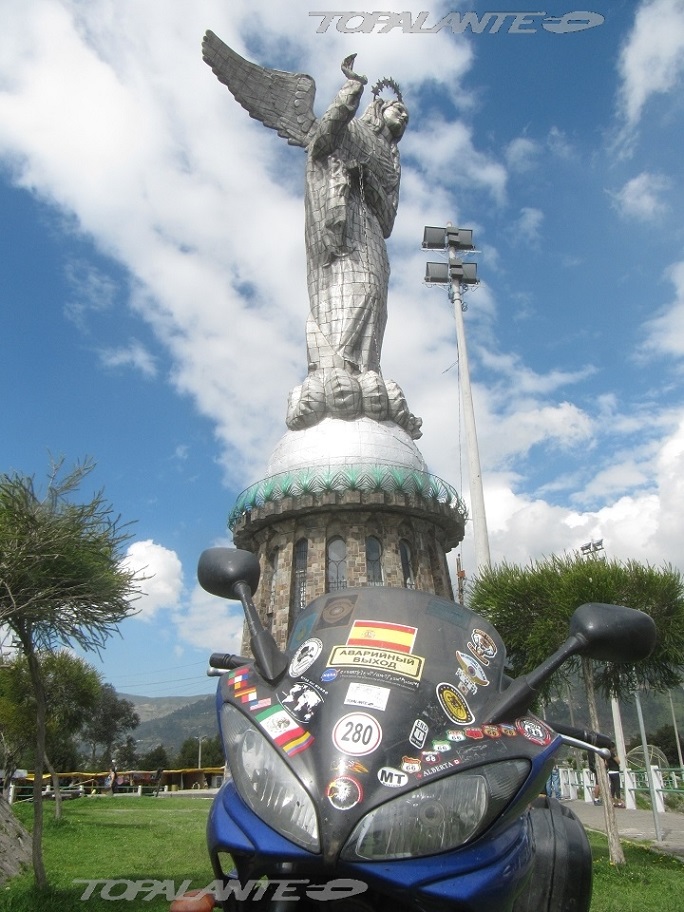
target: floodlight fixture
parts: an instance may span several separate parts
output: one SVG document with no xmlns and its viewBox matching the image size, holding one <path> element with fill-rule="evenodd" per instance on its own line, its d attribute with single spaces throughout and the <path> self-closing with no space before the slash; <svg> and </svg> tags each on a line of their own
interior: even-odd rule
<svg viewBox="0 0 684 912">
<path fill-rule="evenodd" d="M 449 262 L 426 262 L 425 284 L 446 284 L 456 282 L 462 285 L 473 285 L 478 284 L 477 271 L 477 264 L 473 262 L 462 262 L 457 260 Z"/>
<path fill-rule="evenodd" d="M 581 555 L 585 557 L 604 551 L 603 538 L 598 540 L 593 540 L 580 546 Z"/>
<path fill-rule="evenodd" d="M 470 229 L 459 229 L 449 225 L 445 227 L 425 227 L 422 248 L 429 250 L 444 250 L 448 249 L 465 250 L 471 251 L 475 249 L 473 242 L 473 231 Z"/>
<path fill-rule="evenodd" d="M 451 281 L 449 273 L 450 269 L 449 262 L 426 262 L 425 282 L 428 284 L 446 284 Z"/>
<path fill-rule="evenodd" d="M 452 279 L 457 278 L 462 284 L 471 285 L 478 284 L 477 271 L 477 264 L 474 262 L 464 262 L 455 261 L 451 266 L 451 275 Z"/>
</svg>

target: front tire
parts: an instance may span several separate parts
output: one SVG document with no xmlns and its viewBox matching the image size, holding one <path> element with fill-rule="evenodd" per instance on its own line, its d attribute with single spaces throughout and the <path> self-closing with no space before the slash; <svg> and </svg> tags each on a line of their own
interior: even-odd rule
<svg viewBox="0 0 684 912">
<path fill-rule="evenodd" d="M 515 901 L 512 912 L 589 912 L 592 892 L 592 856 L 586 832 L 578 817 L 567 807 L 555 799 L 542 797 L 534 801 L 529 810 L 529 816 L 534 847 L 534 859 L 531 875 L 527 885 Z"/>
</svg>

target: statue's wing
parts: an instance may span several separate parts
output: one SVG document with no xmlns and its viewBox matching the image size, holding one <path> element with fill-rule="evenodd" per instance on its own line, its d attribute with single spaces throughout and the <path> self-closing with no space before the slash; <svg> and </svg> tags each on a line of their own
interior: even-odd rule
<svg viewBox="0 0 684 912">
<path fill-rule="evenodd" d="M 249 115 L 274 129 L 292 145 L 305 146 L 308 134 L 316 120 L 313 110 L 315 91 L 315 82 L 310 76 L 261 67 L 246 60 L 230 48 L 211 31 L 207 31 L 203 40 L 203 58 L 221 82 L 226 85 L 239 103 L 248 111 Z"/>
</svg>

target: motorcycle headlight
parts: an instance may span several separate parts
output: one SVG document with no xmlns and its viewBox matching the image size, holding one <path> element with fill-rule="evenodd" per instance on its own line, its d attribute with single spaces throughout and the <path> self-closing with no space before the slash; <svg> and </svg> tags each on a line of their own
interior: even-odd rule
<svg viewBox="0 0 684 912">
<path fill-rule="evenodd" d="M 224 704 L 222 712 L 222 732 L 228 763 L 238 793 L 251 810 L 272 828 L 286 835 L 299 846 L 313 852 L 320 851 L 317 815 L 313 801 L 298 779 L 260 730 L 230 704 Z"/>
<path fill-rule="evenodd" d="M 375 808 L 359 821 L 342 851 L 342 858 L 350 861 L 392 859 L 430 855 L 454 849 L 473 839 L 495 819 L 511 801 L 528 775 L 530 768 L 529 760 L 517 759 L 488 765 L 433 781 L 413 791 L 405 793 Z"/>
</svg>

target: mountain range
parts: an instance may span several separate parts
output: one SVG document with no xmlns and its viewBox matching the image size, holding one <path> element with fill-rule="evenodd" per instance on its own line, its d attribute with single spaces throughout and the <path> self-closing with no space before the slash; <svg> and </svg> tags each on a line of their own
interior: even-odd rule
<svg viewBox="0 0 684 912">
<path fill-rule="evenodd" d="M 215 737 L 217 733 L 217 726 L 214 695 L 199 697 L 148 697 L 135 695 L 119 694 L 119 696 L 132 702 L 141 720 L 140 725 L 134 730 L 133 735 L 138 743 L 138 753 L 142 754 L 162 744 L 171 756 L 178 751 L 185 740 L 191 737 Z"/>
</svg>

